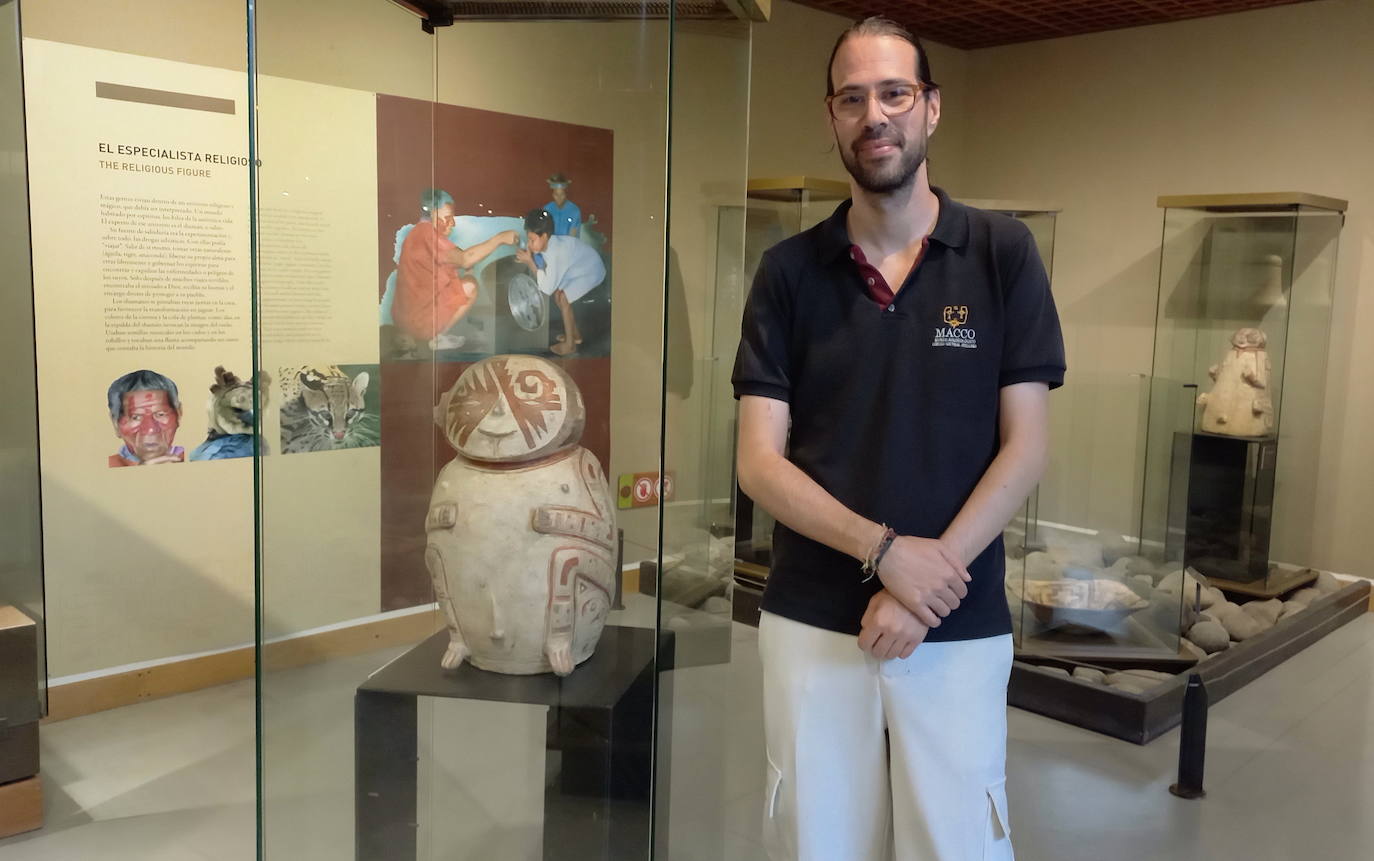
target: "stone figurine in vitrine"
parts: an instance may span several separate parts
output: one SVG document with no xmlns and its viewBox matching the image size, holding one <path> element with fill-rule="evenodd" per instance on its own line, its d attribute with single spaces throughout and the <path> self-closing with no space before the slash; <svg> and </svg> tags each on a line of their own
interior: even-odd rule
<svg viewBox="0 0 1374 861">
<path fill-rule="evenodd" d="M 1202 408 L 1201 429 L 1205 432 L 1243 437 L 1259 437 L 1272 433 L 1274 426 L 1274 410 L 1269 390 L 1270 376 L 1270 360 L 1266 350 L 1267 338 L 1260 329 L 1246 327 L 1236 331 L 1231 340 L 1231 348 L 1220 363 L 1211 367 L 1208 372 L 1214 383 L 1211 392 L 1198 395 L 1198 404 Z"/>
<path fill-rule="evenodd" d="M 438 475 L 428 512 L 426 561 L 438 602 L 445 614 L 451 641 L 440 663 L 449 670 L 469 659 L 478 668 L 510 674 L 568 673 L 593 653 L 611 608 L 616 572 L 614 502 L 596 455 L 578 445 L 587 414 L 578 386 L 562 368 L 547 360 L 529 355 L 497 355 L 468 367 L 436 407 L 435 420 L 458 455 Z"/>
</svg>

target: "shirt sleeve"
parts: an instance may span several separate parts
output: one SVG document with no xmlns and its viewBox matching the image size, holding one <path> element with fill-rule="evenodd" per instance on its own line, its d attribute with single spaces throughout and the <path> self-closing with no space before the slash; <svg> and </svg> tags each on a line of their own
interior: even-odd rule
<svg viewBox="0 0 1374 861">
<path fill-rule="evenodd" d="M 1023 229 L 1017 250 L 1010 255 L 1011 263 L 1003 299 L 1005 307 L 1005 331 L 999 385 L 1003 387 L 1021 382 L 1046 382 L 1052 390 L 1063 384 L 1066 368 L 1064 344 L 1059 319 L 1047 275 L 1029 231 Z"/>
<path fill-rule="evenodd" d="M 564 276 L 566 266 L 561 247 L 551 240 L 557 237 L 551 237 L 548 245 L 542 254 L 544 265 L 537 267 L 536 282 L 540 291 L 547 295 L 551 295 L 559 289 Z"/>
<path fill-rule="evenodd" d="M 735 397 L 760 396 L 785 402 L 790 401 L 791 381 L 791 364 L 789 350 L 792 318 L 790 300 L 769 254 L 762 257 L 746 302 L 741 329 L 741 339 L 732 376 Z"/>
</svg>

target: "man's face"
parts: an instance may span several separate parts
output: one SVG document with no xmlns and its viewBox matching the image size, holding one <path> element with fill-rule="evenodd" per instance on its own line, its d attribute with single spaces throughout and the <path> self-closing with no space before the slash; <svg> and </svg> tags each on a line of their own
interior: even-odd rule
<svg viewBox="0 0 1374 861">
<path fill-rule="evenodd" d="M 433 211 L 432 217 L 432 221 L 437 231 L 443 234 L 447 234 L 452 228 L 454 224 L 454 208 L 452 204 L 444 204 Z"/>
<path fill-rule="evenodd" d="M 555 204 L 562 206 L 567 199 L 567 194 L 566 187 L 562 186 L 551 186 L 552 195 L 552 199 Z"/>
<path fill-rule="evenodd" d="M 891 193 L 910 186 L 926 158 L 929 134 L 939 117 L 939 91 L 921 91 L 911 112 L 888 117 L 875 97 L 869 99 L 863 116 L 855 119 L 831 119 L 833 132 L 845 167 L 861 188 L 872 193 Z M 889 36 L 861 36 L 848 39 L 837 53 L 831 70 L 832 82 L 837 93 L 850 90 L 867 95 L 887 84 L 917 82 L 918 67 L 915 47 L 902 39 Z"/>
<path fill-rule="evenodd" d="M 175 434 L 179 425 L 179 415 L 170 403 L 168 392 L 160 390 L 130 392 L 123 395 L 123 410 L 117 425 L 119 435 L 131 453 L 144 461 L 170 454 Z"/>
<path fill-rule="evenodd" d="M 541 253 L 546 250 L 549 240 L 549 235 L 546 234 L 542 235 L 527 231 L 527 249 L 532 253 Z"/>
</svg>

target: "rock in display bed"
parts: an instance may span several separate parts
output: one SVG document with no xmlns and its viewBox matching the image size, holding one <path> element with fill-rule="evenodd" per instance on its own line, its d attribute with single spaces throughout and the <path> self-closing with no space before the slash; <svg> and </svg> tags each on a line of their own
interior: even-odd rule
<svg viewBox="0 0 1374 861">
<path fill-rule="evenodd" d="M 1189 624 L 1181 642 L 1180 659 L 1190 656 L 1197 664 L 1178 673 L 1180 660 L 1168 661 L 1152 668 L 1140 660 L 1122 662 L 1128 666 L 1089 664 L 1035 654 L 1022 655 L 1013 668 L 1008 700 L 1012 705 L 1139 744 L 1147 743 L 1180 723 L 1184 690 L 1191 672 L 1199 672 L 1213 704 L 1346 623 L 1369 611 L 1370 582 L 1346 583 L 1327 573 L 1319 576 L 1314 587 L 1302 589 L 1284 599 L 1235 603 L 1190 571 L 1177 573 L 1159 583 L 1158 590 L 1183 589 L 1193 597 L 1201 586 L 1201 610 Z M 1040 593 L 1028 583 L 1025 598 L 1029 605 Z"/>
</svg>

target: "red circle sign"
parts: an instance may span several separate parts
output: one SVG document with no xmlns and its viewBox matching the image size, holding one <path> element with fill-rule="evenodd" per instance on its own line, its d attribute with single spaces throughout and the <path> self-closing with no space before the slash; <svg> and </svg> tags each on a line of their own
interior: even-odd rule
<svg viewBox="0 0 1374 861">
<path fill-rule="evenodd" d="M 636 501 L 641 502 L 647 502 L 652 499 L 654 490 L 653 482 L 647 478 L 640 478 L 635 481 L 634 488 L 634 496 Z"/>
</svg>

